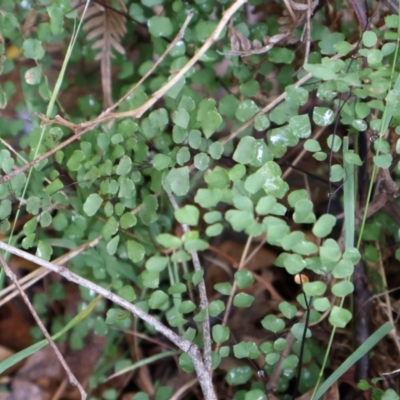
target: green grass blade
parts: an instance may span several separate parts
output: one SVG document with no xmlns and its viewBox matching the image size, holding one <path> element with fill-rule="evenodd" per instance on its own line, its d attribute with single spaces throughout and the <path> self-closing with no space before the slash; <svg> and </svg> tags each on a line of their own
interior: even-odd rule
<svg viewBox="0 0 400 400">
<path fill-rule="evenodd" d="M 0 374 L 17 363 L 30 356 L 38 351 L 44 347 L 49 343 L 47 339 L 45 339 L 21 351 L 9 357 L 0 363 Z M 97 296 L 87 307 L 77 315 L 58 332 L 52 336 L 52 339 L 55 340 L 61 336 L 80 322 L 82 321 L 91 313 L 102 297 L 103 296 Z"/>
<path fill-rule="evenodd" d="M 343 138 L 343 153 L 345 174 L 345 178 L 343 186 L 344 215 L 345 229 L 345 250 L 354 247 L 355 237 L 355 192 L 356 194 L 355 185 L 355 169 L 354 164 L 348 163 L 345 159 L 345 155 L 349 150 L 349 139 L 347 136 Z"/>
<path fill-rule="evenodd" d="M 314 397 L 314 400 L 320 399 L 325 392 L 350 368 L 362 357 L 366 354 L 385 336 L 393 329 L 393 325 L 387 322 L 377 330 L 356 350 L 343 362 L 344 363 L 328 377 L 326 381 L 324 381 L 317 391 Z"/>
<path fill-rule="evenodd" d="M 349 150 L 349 139 L 347 136 L 343 138 L 343 158 L 345 173 L 345 177 L 343 187 L 344 220 L 345 226 L 345 250 L 354 247 L 355 235 L 355 166 L 345 161 L 345 155 Z M 336 327 L 332 327 L 332 329 L 319 376 L 319 377 L 312 396 L 312 400 L 317 399 L 316 395 L 320 389 L 320 383 L 323 377 L 323 374 L 328 361 L 329 356 L 336 332 Z M 344 302 L 344 296 L 340 302 L 340 306 L 342 309 Z"/>
<path fill-rule="evenodd" d="M 368 213 L 368 208 L 372 194 L 373 187 L 375 182 L 375 178 L 377 170 L 376 164 L 372 162 L 372 170 L 370 176 L 370 180 L 362 222 L 360 228 L 359 236 L 357 246 L 358 250 L 360 248 L 361 242 L 366 221 Z M 380 129 L 378 142 L 376 147 L 377 149 L 376 154 L 379 154 L 380 149 L 383 136 L 385 135 L 388 129 L 393 116 L 392 111 L 386 102 Z M 399 51 L 400 43 L 400 19 L 399 17 L 397 32 L 398 32 L 397 39 L 397 43 L 394 57 L 393 58 L 391 76 L 391 83 L 393 82 L 395 75 Z M 400 74 L 398 74 L 395 82 L 392 90 L 399 91 L 400 89 Z"/>
<path fill-rule="evenodd" d="M 69 61 L 79 33 L 81 29 L 84 19 L 86 13 L 90 3 L 90 1 L 86 1 L 85 7 L 78 25 L 76 31 L 75 28 L 70 42 L 59 74 L 53 91 L 47 108 L 46 117 L 50 119 L 54 105 L 59 93 L 65 74 L 67 66 Z"/>
<path fill-rule="evenodd" d="M 106 381 L 107 381 L 121 375 L 134 370 L 141 367 L 152 363 L 160 359 L 168 357 L 175 355 L 180 353 L 179 352 L 174 350 L 172 351 L 167 351 L 162 353 L 156 354 L 152 356 L 137 362 L 117 372 L 109 377 Z"/>
<path fill-rule="evenodd" d="M 84 18 L 91 0 L 87 0 L 78 27 L 74 32 L 71 39 L 59 74 L 53 91 L 50 98 L 45 117 L 50 118 L 54 107 L 54 104 L 58 96 L 65 75 L 66 69 L 72 53 L 72 51 L 83 23 Z M 15 228 L 19 219 L 22 202 L 25 197 L 32 173 L 33 167 L 29 169 L 29 170 L 25 184 L 21 195 L 21 199 L 12 226 L 9 237 L 8 244 L 10 244 L 13 237 Z M 33 159 L 37 158 L 45 132 L 50 127 L 43 126 L 41 130 L 40 137 L 34 153 Z M 0 269 L 0 288 L 3 288 L 4 284 L 5 276 L 3 269 Z M 4 252 L 4 257 L 7 262 L 8 259 L 8 253 Z"/>
</svg>

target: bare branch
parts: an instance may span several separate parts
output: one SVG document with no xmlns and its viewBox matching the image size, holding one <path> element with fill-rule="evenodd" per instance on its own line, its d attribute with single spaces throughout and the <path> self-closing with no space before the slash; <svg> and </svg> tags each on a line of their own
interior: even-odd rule
<svg viewBox="0 0 400 400">
<path fill-rule="evenodd" d="M 156 319 L 139 308 L 120 297 L 94 283 L 74 273 L 62 266 L 51 263 L 31 254 L 21 250 L 13 246 L 0 242 L 0 249 L 4 250 L 48 269 L 62 276 L 66 279 L 79 285 L 90 289 L 122 307 L 148 323 L 165 336 L 184 352 L 188 352 L 191 346 L 193 346 L 191 342 L 182 339 L 176 334 Z"/>
<path fill-rule="evenodd" d="M 98 237 L 89 242 L 83 244 L 77 248 L 72 250 L 60 257 L 54 260 L 52 264 L 59 265 L 63 265 L 87 249 L 96 246 L 102 238 L 100 234 Z M 25 290 L 36 282 L 40 280 L 50 273 L 51 271 L 43 267 L 40 267 L 16 282 Z M 14 290 L 16 285 L 10 285 L 1 291 L 0 292 L 0 298 L 2 298 L 0 302 L 0 307 L 4 305 L 18 294 L 18 290 Z M 11 292 L 9 295 L 3 298 L 9 292 Z"/>
<path fill-rule="evenodd" d="M 75 283 L 99 294 L 128 311 L 137 317 L 148 323 L 156 330 L 167 338 L 190 357 L 194 365 L 205 400 L 216 400 L 216 398 L 212 383 L 211 374 L 211 370 L 205 366 L 198 346 L 182 338 L 155 318 L 138 307 L 130 303 L 119 296 L 114 294 L 110 291 L 70 271 L 66 268 L 62 266 L 58 266 L 26 252 L 0 241 L 0 249 L 4 250 L 36 264 L 46 268 L 62 276 L 69 281 Z"/>
</svg>

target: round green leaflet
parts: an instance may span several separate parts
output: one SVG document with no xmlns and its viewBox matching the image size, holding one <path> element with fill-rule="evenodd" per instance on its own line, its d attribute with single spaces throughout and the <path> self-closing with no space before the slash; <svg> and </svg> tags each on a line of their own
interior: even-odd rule
<svg viewBox="0 0 400 400">
<path fill-rule="evenodd" d="M 317 152 L 321 150 L 320 144 L 317 140 L 313 139 L 309 139 L 304 142 L 304 149 L 310 152 Z"/>
<path fill-rule="evenodd" d="M 165 180 L 168 185 L 169 185 L 172 192 L 179 196 L 186 195 L 189 190 L 189 168 L 186 166 L 179 168 L 172 168 L 169 172 Z"/>
<path fill-rule="evenodd" d="M 373 160 L 376 165 L 377 166 L 384 169 L 388 169 L 390 166 L 392 162 L 392 158 L 391 154 L 381 154 L 373 157 Z"/>
<path fill-rule="evenodd" d="M 41 59 L 45 54 L 45 50 L 43 49 L 42 44 L 39 40 L 29 38 L 31 39 L 26 39 L 23 44 L 24 56 L 27 58 L 31 58 L 37 60 Z"/>
<path fill-rule="evenodd" d="M 224 295 L 230 295 L 230 294 L 232 290 L 232 285 L 228 282 L 221 282 L 223 283 L 218 283 L 214 285 L 214 289 L 220 293 Z"/>
<path fill-rule="evenodd" d="M 173 32 L 173 26 L 169 18 L 156 16 L 152 16 L 148 21 L 148 23 L 149 31 L 152 36 L 161 37 L 161 36 L 165 37 L 169 37 Z"/>
<path fill-rule="evenodd" d="M 248 286 L 252 284 L 254 282 L 254 278 L 252 273 L 248 270 L 244 269 L 243 270 L 237 271 L 234 276 L 237 283 L 239 289 L 243 289 Z"/>
<path fill-rule="evenodd" d="M 344 297 L 350 294 L 354 291 L 354 286 L 352 282 L 351 281 L 343 280 L 345 281 L 337 282 L 332 288 L 332 292 L 335 296 L 340 297 Z"/>
<path fill-rule="evenodd" d="M 308 282 L 304 283 L 303 287 L 304 293 L 308 296 L 320 296 L 324 294 L 327 288 L 325 283 L 321 281 L 316 281 L 314 282 Z"/>
<path fill-rule="evenodd" d="M 190 120 L 190 116 L 187 110 L 183 108 L 181 108 L 174 112 L 172 118 L 174 123 L 181 127 L 182 128 L 186 129 L 188 127 Z"/>
<path fill-rule="evenodd" d="M 143 259 L 146 252 L 144 247 L 139 243 L 133 240 L 129 240 L 127 241 L 127 245 L 128 257 L 135 263 L 140 261 Z"/>
<path fill-rule="evenodd" d="M 194 367 L 193 363 L 188 354 L 184 353 L 182 353 L 179 358 L 179 365 L 182 370 L 188 373 L 189 373 L 193 372 L 195 368 Z"/>
<path fill-rule="evenodd" d="M 317 311 L 324 312 L 330 307 L 330 303 L 328 298 L 324 297 L 320 298 L 318 298 L 313 301 L 313 306 Z"/>
<path fill-rule="evenodd" d="M 2 220 L 8 217 L 10 214 L 12 210 L 12 204 L 10 200 L 6 199 L 5 199 L 0 202 L 0 220 Z"/>
<path fill-rule="evenodd" d="M 351 320 L 352 316 L 351 312 L 348 310 L 337 306 L 333 306 L 329 317 L 329 321 L 332 326 L 340 328 L 345 328 L 348 322 Z"/>
<path fill-rule="evenodd" d="M 304 332 L 304 324 L 302 323 L 295 323 L 291 328 L 291 332 L 296 339 L 298 340 L 302 340 Z M 309 328 L 307 328 L 306 333 L 306 338 L 310 338 L 312 336 L 311 332 Z"/>
<path fill-rule="evenodd" d="M 191 155 L 190 156 L 190 152 L 187 147 L 181 147 L 177 153 L 176 158 L 178 164 L 182 166 L 187 163 L 190 159 Z"/>
<path fill-rule="evenodd" d="M 289 254 L 285 259 L 283 262 L 284 266 L 289 273 L 294 275 L 299 273 L 306 267 L 306 263 L 305 261 L 300 255 L 296 254 Z"/>
<path fill-rule="evenodd" d="M 273 365 L 277 363 L 280 357 L 280 354 L 275 352 L 271 352 L 273 353 L 268 353 L 266 356 L 266 363 L 270 365 Z"/>
<path fill-rule="evenodd" d="M 141 276 L 144 287 L 154 289 L 159 287 L 159 285 L 160 277 L 158 272 L 157 272 L 145 270 L 139 275 Z"/>
<path fill-rule="evenodd" d="M 245 136 L 240 140 L 233 155 L 233 160 L 240 164 L 249 164 L 253 161 L 256 156 L 256 147 L 257 143 L 256 139 L 250 136 Z"/>
<path fill-rule="evenodd" d="M 149 306 L 153 309 L 161 309 L 165 304 L 168 300 L 169 296 L 164 292 L 160 290 L 155 290 L 152 294 L 148 302 Z"/>
<path fill-rule="evenodd" d="M 285 325 L 285 323 L 282 319 L 277 317 L 274 315 L 267 315 L 261 322 L 262 326 L 266 329 L 275 333 L 280 331 L 280 330 L 284 329 Z"/>
<path fill-rule="evenodd" d="M 168 259 L 167 257 L 159 256 L 152 256 L 146 261 L 145 268 L 149 271 L 159 272 L 163 271 L 166 267 L 168 263 Z"/>
<path fill-rule="evenodd" d="M 296 306 L 293 305 L 285 301 L 284 301 L 279 304 L 279 309 L 283 314 L 286 318 L 290 319 L 294 317 L 296 314 L 297 310 Z"/>
<path fill-rule="evenodd" d="M 212 224 L 222 219 L 222 215 L 221 212 L 217 211 L 211 211 L 204 214 L 204 221 L 208 224 Z"/>
<path fill-rule="evenodd" d="M 302 240 L 294 246 L 293 245 L 292 251 L 297 253 L 301 255 L 311 255 L 317 252 L 318 248 L 313 242 L 306 240 Z"/>
<path fill-rule="evenodd" d="M 259 110 L 258 106 L 256 105 L 254 101 L 250 100 L 246 100 L 240 103 L 235 115 L 238 120 L 242 122 L 244 122 L 248 120 L 256 114 Z"/>
<path fill-rule="evenodd" d="M 183 313 L 183 314 L 187 313 L 191 313 L 192 312 L 196 309 L 196 305 L 191 301 L 190 300 L 186 300 L 181 303 L 179 307 L 179 312 Z"/>
<path fill-rule="evenodd" d="M 136 294 L 132 286 L 128 285 L 126 285 L 124 286 L 118 290 L 118 294 L 126 300 L 130 302 L 134 301 L 136 298 Z"/>
<path fill-rule="evenodd" d="M 156 237 L 157 242 L 162 246 L 168 249 L 175 249 L 179 248 L 182 244 L 182 240 L 173 235 L 166 233 L 165 234 L 161 234 Z"/>
<path fill-rule="evenodd" d="M 278 338 L 274 343 L 274 350 L 278 352 L 280 352 L 284 350 L 286 348 L 287 344 L 287 340 L 283 338 Z"/>
<path fill-rule="evenodd" d="M 33 85 L 39 84 L 41 80 L 42 75 L 42 71 L 41 66 L 36 66 L 38 67 L 31 68 L 25 72 L 25 79 L 28 84 Z"/>
<path fill-rule="evenodd" d="M 317 220 L 313 227 L 312 231 L 314 235 L 320 238 L 326 237 L 326 236 L 330 234 L 332 230 L 336 223 L 336 219 L 333 215 L 329 214 L 324 214 Z"/>
<path fill-rule="evenodd" d="M 222 233 L 224 228 L 222 224 L 218 223 L 211 225 L 210 226 L 206 228 L 206 235 L 210 237 L 218 236 Z"/>
<path fill-rule="evenodd" d="M 340 250 L 340 248 L 336 241 L 332 239 L 327 239 L 324 243 L 320 248 L 320 257 L 322 264 L 328 264 L 337 263 L 340 259 L 342 254 Z"/>
<path fill-rule="evenodd" d="M 281 242 L 282 247 L 285 251 L 292 250 L 295 245 L 296 245 L 303 240 L 305 236 L 303 232 L 299 231 L 295 231 L 290 233 L 283 238 Z"/>
<path fill-rule="evenodd" d="M 87 198 L 83 206 L 83 209 L 88 216 L 92 216 L 96 214 L 96 213 L 100 207 L 103 201 L 103 199 L 96 193 L 91 193 Z"/>
<path fill-rule="evenodd" d="M 0 166 L 4 173 L 8 174 L 12 169 L 14 165 L 14 160 L 11 156 L 9 151 L 5 149 L 1 149 L 3 150 L 0 150 Z"/>
<path fill-rule="evenodd" d="M 291 130 L 294 136 L 302 139 L 307 138 L 311 135 L 311 126 L 310 121 L 308 115 L 297 115 L 299 116 L 294 116 L 290 119 L 289 123 L 289 127 Z"/>
<path fill-rule="evenodd" d="M 328 147 L 334 152 L 338 152 L 340 149 L 342 142 L 341 138 L 336 135 L 332 135 L 334 134 L 330 135 L 329 136 L 327 140 Z"/>
<path fill-rule="evenodd" d="M 193 226 L 197 226 L 200 213 L 197 207 L 190 205 L 185 205 L 185 206 L 174 211 L 175 215 L 175 216 L 179 223 Z"/>
<path fill-rule="evenodd" d="M 229 328 L 220 324 L 219 324 L 212 326 L 212 334 L 213 338 L 216 343 L 221 343 L 227 341 L 229 338 L 230 332 Z"/>
<path fill-rule="evenodd" d="M 120 238 L 119 235 L 117 235 L 109 241 L 107 245 L 107 251 L 109 255 L 113 255 L 116 253 L 118 246 Z"/>
<path fill-rule="evenodd" d="M 236 358 L 246 358 L 248 357 L 253 359 L 258 357 L 260 354 L 260 352 L 254 342 L 241 342 L 236 344 L 233 348 L 234 354 Z"/>
<path fill-rule="evenodd" d="M 199 149 L 201 145 L 202 141 L 202 136 L 200 131 L 198 130 L 191 130 L 189 133 L 188 140 L 189 146 L 194 149 Z"/>
<path fill-rule="evenodd" d="M 227 383 L 231 385 L 239 385 L 244 384 L 249 381 L 253 373 L 252 369 L 248 366 L 239 366 L 241 367 L 236 367 L 229 370 L 227 374 L 226 379 Z"/>
<path fill-rule="evenodd" d="M 266 399 L 264 391 L 260 389 L 256 389 L 246 392 L 244 400 L 264 400 Z"/>
<path fill-rule="evenodd" d="M 233 302 L 233 305 L 236 307 L 250 307 L 253 302 L 254 302 L 254 298 L 253 296 L 246 293 L 237 293 L 239 294 L 235 295 Z"/>
<path fill-rule="evenodd" d="M 296 105 L 303 105 L 307 103 L 308 97 L 309 96 L 308 91 L 303 88 L 292 85 L 290 85 L 285 88 L 286 94 L 286 100 L 290 103 L 292 103 Z"/>
<path fill-rule="evenodd" d="M 299 360 L 297 356 L 295 355 L 290 355 L 286 357 L 283 362 L 282 367 L 283 370 L 292 369 L 297 367 Z"/>
<path fill-rule="evenodd" d="M 47 261 L 49 261 L 51 256 L 53 252 L 51 245 L 45 241 L 39 240 L 36 252 L 36 255 L 41 258 Z"/>
<path fill-rule="evenodd" d="M 117 221 L 114 217 L 110 217 L 106 222 L 103 227 L 101 232 L 103 236 L 103 238 L 107 241 L 111 240 L 111 237 L 116 233 L 118 229 L 118 225 Z"/>
<path fill-rule="evenodd" d="M 260 115 L 255 119 L 254 128 L 258 131 L 264 131 L 270 126 L 270 122 L 267 116 L 265 115 Z"/>
<path fill-rule="evenodd" d="M 209 305 L 209 313 L 211 317 L 215 317 L 225 310 L 225 304 L 220 300 L 213 300 Z"/>
<path fill-rule="evenodd" d="M 254 80 L 250 80 L 246 82 L 241 84 L 239 88 L 240 91 L 243 96 L 250 97 L 254 97 L 255 94 L 259 91 L 260 87 L 258 81 Z"/>
<path fill-rule="evenodd" d="M 222 122 L 222 118 L 218 112 L 214 110 L 208 112 L 206 118 L 200 122 L 203 130 L 204 136 L 207 138 L 211 137 L 212 134 L 217 131 L 217 129 L 221 126 Z"/>
<path fill-rule="evenodd" d="M 34 196 L 32 196 L 27 199 L 26 207 L 26 211 L 31 214 L 33 215 L 37 215 L 39 213 L 40 205 L 41 207 L 41 202 L 39 198 Z"/>
</svg>

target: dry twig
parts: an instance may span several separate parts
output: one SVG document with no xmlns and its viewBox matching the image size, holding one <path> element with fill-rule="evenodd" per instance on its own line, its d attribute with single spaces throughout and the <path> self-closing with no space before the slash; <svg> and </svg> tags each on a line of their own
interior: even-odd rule
<svg viewBox="0 0 400 400">
<path fill-rule="evenodd" d="M 310 51 L 311 39 L 311 18 L 314 11 L 318 3 L 318 0 L 313 0 L 311 3 L 311 0 L 307 0 L 306 4 L 296 2 L 292 0 L 289 0 L 291 6 L 294 10 L 303 12 L 306 11 L 306 22 L 304 27 L 305 35 L 306 46 L 305 57 L 305 62 L 307 64 Z M 300 16 L 300 21 L 302 18 Z M 303 34 L 304 36 L 304 31 Z"/>
<path fill-rule="evenodd" d="M 200 309 L 205 311 L 206 315 L 202 323 L 204 348 L 203 355 L 204 362 L 206 366 L 211 373 L 211 357 L 212 353 L 211 344 L 211 336 L 210 325 L 208 315 L 208 299 L 204 279 L 202 279 L 199 284 Z M 196 251 L 190 252 L 192 259 L 194 268 L 196 272 L 202 271 L 202 269 L 199 257 Z M 169 199 L 172 206 L 174 210 L 178 209 L 179 207 L 174 197 L 171 193 L 167 193 Z M 182 228 L 185 233 L 189 233 L 190 231 L 189 226 L 185 224 L 181 224 Z"/>
<path fill-rule="evenodd" d="M 52 262 L 56 265 L 64 265 L 70 260 L 78 255 L 82 252 L 89 248 L 97 245 L 102 238 L 102 236 L 100 235 L 90 242 L 84 244 L 62 256 Z M 20 285 L 23 290 L 25 290 L 31 286 L 36 282 L 42 279 L 52 271 L 50 271 L 44 267 L 40 267 L 34 271 L 19 280 L 17 280 L 17 284 Z M 0 307 L 7 303 L 9 301 L 16 296 L 19 292 L 15 284 L 12 284 L 3 289 L 0 293 Z M 9 295 L 3 298 L 8 292 L 12 292 Z"/>
<path fill-rule="evenodd" d="M 8 174 L 0 178 L 0 184 L 7 182 L 14 177 L 38 164 L 42 161 L 50 157 L 58 151 L 62 149 L 96 127 L 99 124 L 113 119 L 127 117 L 139 118 L 145 112 L 161 97 L 177 83 L 185 74 L 200 58 L 211 46 L 218 38 L 227 23 L 234 14 L 248 0 L 237 0 L 230 8 L 226 10 L 221 20 L 210 37 L 192 58 L 171 80 L 160 89 L 144 104 L 137 109 L 121 113 L 110 113 L 111 108 L 102 113 L 99 117 L 92 121 L 82 123 L 77 125 L 66 120 L 57 115 L 54 120 L 47 120 L 42 114 L 40 117 L 44 124 L 58 123 L 71 129 L 74 134 L 51 150 L 36 158 L 29 163 L 12 171 Z M 191 15 L 189 14 L 185 23 L 191 19 Z M 176 35 L 180 38 L 182 34 L 182 30 Z M 128 92 L 130 93 L 136 89 L 136 85 Z M 173 47 L 168 47 L 169 51 Z M 116 104 L 120 104 L 118 101 Z"/>
<path fill-rule="evenodd" d="M 238 0 L 224 12 L 222 17 L 214 30 L 204 44 L 179 72 L 176 73 L 173 78 L 157 91 L 142 105 L 136 109 L 123 112 L 111 113 L 107 110 L 98 117 L 92 121 L 85 122 L 80 124 L 74 124 L 58 116 L 53 120 L 47 120 L 42 114 L 40 117 L 44 124 L 49 124 L 58 123 L 76 131 L 80 131 L 87 128 L 93 129 L 95 127 L 99 124 L 111 120 L 128 117 L 135 118 L 139 118 L 184 77 L 184 76 L 198 61 L 218 39 L 228 22 L 240 7 L 248 1 L 246 0 Z"/>
<path fill-rule="evenodd" d="M 102 287 L 70 271 L 65 267 L 56 265 L 19 249 L 13 246 L 7 244 L 0 241 L 0 249 L 20 257 L 31 262 L 44 267 L 62 276 L 69 281 L 91 290 L 123 308 L 152 326 L 156 330 L 176 345 L 179 349 L 188 354 L 193 363 L 205 400 L 216 400 L 215 394 L 211 378 L 211 371 L 205 365 L 200 351 L 198 346 L 182 338 L 151 315 L 147 313 L 135 305 L 116 295 L 109 290 Z"/>
<path fill-rule="evenodd" d="M 0 178 L 0 184 L 7 182 L 17 175 L 38 164 L 42 161 L 81 137 L 84 134 L 95 128 L 96 124 L 92 122 L 76 125 L 69 122 L 58 116 L 52 121 L 48 121 L 48 123 L 56 123 L 61 121 L 61 125 L 66 126 L 73 130 L 76 130 L 76 133 L 53 149 L 49 151 L 25 165 L 12 171 L 8 174 Z M 255 119 L 259 116 L 269 112 L 284 100 L 286 96 L 286 92 L 284 92 L 278 96 L 255 115 L 233 132 L 221 141 L 223 145 L 234 139 L 236 137 L 247 128 L 254 123 Z M 312 74 L 308 73 L 294 84 L 296 86 L 300 86 L 302 85 L 312 78 Z M 331 58 L 331 60 L 341 59 L 341 55 L 336 55 Z M 241 0 L 239 5 L 235 8 L 236 12 L 238 8 L 246 0 Z M 96 119 L 97 123 L 98 124 L 105 121 Z M 197 57 L 198 52 L 195 57 Z"/>
<path fill-rule="evenodd" d="M 189 12 L 183 24 L 178 33 L 172 42 L 168 46 L 164 52 L 157 60 L 142 78 L 122 97 L 111 107 L 106 111 L 106 113 L 110 112 L 117 107 L 127 98 L 151 75 L 170 52 L 176 45 L 179 41 L 183 39 L 186 30 L 194 14 L 193 12 Z"/>
<path fill-rule="evenodd" d="M 16 276 L 0 254 L 0 263 L 9 279 L 12 281 L 17 288 L 22 298 L 36 322 L 39 327 L 47 340 L 54 351 L 57 357 L 64 369 L 68 377 L 71 384 L 77 387 L 81 395 L 81 399 L 85 400 L 87 398 L 87 394 L 79 382 L 76 378 L 66 362 L 64 358 L 39 317 L 25 293 L 19 284 Z"/>
<path fill-rule="evenodd" d="M 221 143 L 224 145 L 238 136 L 242 132 L 246 129 L 253 124 L 257 117 L 258 117 L 269 112 L 276 107 L 276 106 L 286 99 L 286 92 L 284 92 L 278 96 L 255 115 L 233 132 L 222 140 Z M 305 83 L 312 78 L 312 74 L 308 73 L 296 82 L 293 86 L 301 86 Z M 336 60 L 341 58 L 341 55 L 338 54 L 330 58 L 332 60 Z M 357 47 L 357 43 L 353 45 L 353 48 Z M 0 183 L 2 183 L 1 180 L 0 178 Z"/>
<path fill-rule="evenodd" d="M 226 326 L 231 307 L 232 307 L 233 299 L 237 289 L 237 283 L 235 279 L 232 286 L 232 289 L 228 299 L 222 323 L 222 326 Z M 245 247 L 243 250 L 240 262 L 237 271 L 239 271 L 243 269 L 246 263 L 246 259 L 248 255 L 253 237 L 249 235 L 246 242 Z M 220 347 L 219 343 L 216 348 L 216 352 L 218 352 Z"/>
</svg>

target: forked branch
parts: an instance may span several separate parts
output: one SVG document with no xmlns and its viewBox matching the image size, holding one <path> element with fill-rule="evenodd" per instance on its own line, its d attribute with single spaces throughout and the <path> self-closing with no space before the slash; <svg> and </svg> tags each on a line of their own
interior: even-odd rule
<svg viewBox="0 0 400 400">
<path fill-rule="evenodd" d="M 106 298 L 149 324 L 160 333 L 167 338 L 190 357 L 194 365 L 199 382 L 202 389 L 205 400 L 217 400 L 212 383 L 211 371 L 205 365 L 198 346 L 182 338 L 155 318 L 138 307 L 119 296 L 104 288 L 72 272 L 65 267 L 54 264 L 0 241 L 0 249 L 8 252 L 36 264 L 46 268 L 62 276 L 66 279 L 90 290 Z"/>
</svg>

